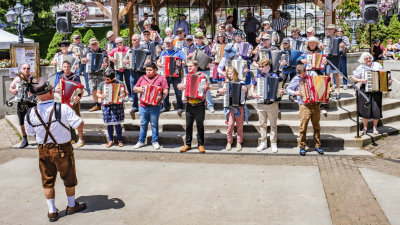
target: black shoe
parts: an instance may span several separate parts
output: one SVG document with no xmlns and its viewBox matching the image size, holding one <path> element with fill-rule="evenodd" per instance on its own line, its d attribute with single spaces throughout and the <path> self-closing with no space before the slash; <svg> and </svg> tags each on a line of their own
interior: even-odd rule
<svg viewBox="0 0 400 225">
<path fill-rule="evenodd" d="M 336 94 L 336 100 L 340 100 L 341 98 L 340 94 Z"/>
<path fill-rule="evenodd" d="M 171 111 L 169 109 L 163 108 L 161 111 L 161 113 Z"/>
<path fill-rule="evenodd" d="M 324 153 L 324 152 L 321 148 L 317 147 L 316 149 L 315 147 L 315 152 L 316 150 L 319 154 L 323 155 Z"/>
<path fill-rule="evenodd" d="M 294 98 L 292 97 L 294 96 L 289 95 L 289 99 L 291 102 L 295 102 Z"/>
<path fill-rule="evenodd" d="M 23 136 L 23 141 L 20 146 L 19 148 L 23 148 L 27 147 L 29 143 L 28 144 L 27 136 Z"/>
<path fill-rule="evenodd" d="M 48 213 L 48 218 L 50 222 L 54 222 L 58 220 L 59 218 L 59 212 L 57 208 L 57 211 L 54 213 Z"/>
<path fill-rule="evenodd" d="M 136 108 L 132 108 L 130 112 L 133 113 L 140 111 Z"/>
<path fill-rule="evenodd" d="M 300 148 L 300 154 L 301 156 L 305 156 L 306 154 L 306 152 L 304 148 Z"/>
</svg>

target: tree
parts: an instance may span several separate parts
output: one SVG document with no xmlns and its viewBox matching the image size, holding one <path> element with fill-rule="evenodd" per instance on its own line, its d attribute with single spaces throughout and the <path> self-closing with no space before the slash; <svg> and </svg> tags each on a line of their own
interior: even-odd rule
<svg viewBox="0 0 400 225">
<path fill-rule="evenodd" d="M 336 11 L 338 14 L 339 18 L 343 18 L 350 17 L 351 12 L 355 12 L 357 15 L 361 14 L 360 8 L 359 4 L 360 0 L 344 0 L 340 5 L 336 7 Z"/>
<path fill-rule="evenodd" d="M 83 44 L 85 44 L 87 46 L 89 44 L 89 40 L 92 38 L 96 38 L 96 37 L 92 29 L 89 29 L 86 33 L 82 40 Z"/>
<path fill-rule="evenodd" d="M 73 33 L 71 34 L 70 38 L 70 42 L 73 43 L 73 36 L 75 35 L 79 35 L 82 39 L 82 35 L 79 30 L 79 29 L 75 29 Z"/>
<path fill-rule="evenodd" d="M 386 27 L 382 18 L 383 17 L 381 17 L 378 23 L 373 24 L 369 24 L 365 26 L 364 32 L 361 39 L 361 43 L 364 44 L 370 44 L 370 39 L 372 42 L 376 39 L 378 39 L 382 42 L 386 40 L 388 35 L 387 34 L 387 27 Z M 370 29 L 371 31 L 371 39 L 370 36 Z"/>
<path fill-rule="evenodd" d="M 397 14 L 394 14 L 390 20 L 390 23 L 388 27 L 387 28 L 387 39 L 393 39 L 395 43 L 400 37 L 400 22 L 399 22 Z"/>
<path fill-rule="evenodd" d="M 64 38 L 64 34 L 61 34 L 56 32 L 54 35 L 52 40 L 49 45 L 46 58 L 47 60 L 51 60 L 57 52 L 61 50 L 59 46 L 59 44 Z"/>
</svg>

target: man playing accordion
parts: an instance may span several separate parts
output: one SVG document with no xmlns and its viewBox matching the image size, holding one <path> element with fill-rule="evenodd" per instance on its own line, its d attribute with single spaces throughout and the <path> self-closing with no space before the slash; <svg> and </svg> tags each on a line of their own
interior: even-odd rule
<svg viewBox="0 0 400 225">
<path fill-rule="evenodd" d="M 167 81 L 164 76 L 157 74 L 157 66 L 154 64 L 146 64 L 146 75 L 141 76 L 133 89 L 134 92 L 140 93 L 140 102 L 139 113 L 141 121 L 141 124 L 139 140 L 133 148 L 138 149 L 144 146 L 146 138 L 148 125 L 149 121 L 151 123 L 152 133 L 152 144 L 155 150 L 160 149 L 160 146 L 158 142 L 158 123 L 160 115 L 161 109 L 160 103 L 163 97 L 168 95 L 168 86 Z"/>
</svg>

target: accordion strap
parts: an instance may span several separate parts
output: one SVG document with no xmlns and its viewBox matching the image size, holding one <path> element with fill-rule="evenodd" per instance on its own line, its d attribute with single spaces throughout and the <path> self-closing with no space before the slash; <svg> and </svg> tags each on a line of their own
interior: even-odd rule
<svg viewBox="0 0 400 225">
<path fill-rule="evenodd" d="M 143 80 L 144 78 L 150 85 L 154 85 L 154 84 L 158 79 L 160 76 L 161 75 L 157 74 L 156 77 L 151 80 L 148 80 L 147 76 L 143 76 Z"/>
</svg>

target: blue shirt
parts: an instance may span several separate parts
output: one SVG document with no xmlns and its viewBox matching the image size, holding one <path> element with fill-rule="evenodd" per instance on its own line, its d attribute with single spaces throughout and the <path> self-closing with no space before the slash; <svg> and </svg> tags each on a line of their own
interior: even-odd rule
<svg viewBox="0 0 400 225">
<path fill-rule="evenodd" d="M 302 78 L 298 75 L 292 79 L 286 90 L 286 92 L 290 95 L 294 96 L 295 95 L 294 93 L 300 89 L 299 83 Z M 301 96 L 297 96 L 297 101 L 298 99 L 299 104 L 305 105 L 306 104 L 302 101 L 302 97 Z"/>
<path fill-rule="evenodd" d="M 166 49 L 161 52 L 160 57 L 161 58 L 163 56 L 170 56 L 179 57 L 181 60 L 185 60 L 185 56 L 181 50 L 174 48 L 172 50 L 168 50 Z"/>
</svg>

